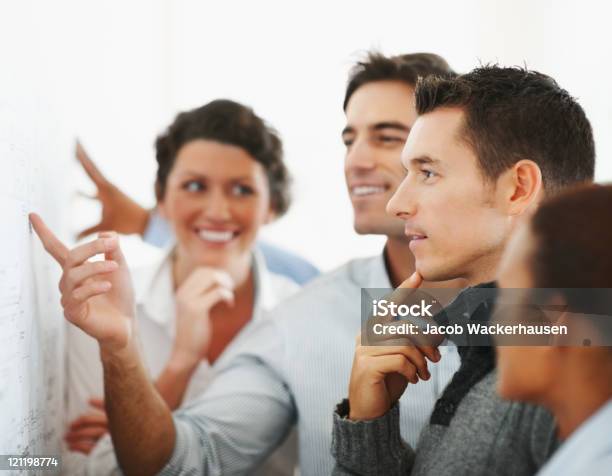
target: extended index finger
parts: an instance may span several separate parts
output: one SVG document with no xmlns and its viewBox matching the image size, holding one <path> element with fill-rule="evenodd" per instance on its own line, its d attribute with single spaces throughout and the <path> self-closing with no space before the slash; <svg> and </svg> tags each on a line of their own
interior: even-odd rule
<svg viewBox="0 0 612 476">
<path fill-rule="evenodd" d="M 46 225 L 40 216 L 35 213 L 30 213 L 29 216 L 30 221 L 36 233 L 40 239 L 46 251 L 62 266 L 64 263 L 69 252 L 68 248 L 62 243 Z"/>
<path fill-rule="evenodd" d="M 92 161 L 79 141 L 77 141 L 76 146 L 76 158 L 81 164 L 87 174 L 96 185 L 99 186 L 107 182 L 107 180 L 97 167 L 93 161 Z"/>
</svg>

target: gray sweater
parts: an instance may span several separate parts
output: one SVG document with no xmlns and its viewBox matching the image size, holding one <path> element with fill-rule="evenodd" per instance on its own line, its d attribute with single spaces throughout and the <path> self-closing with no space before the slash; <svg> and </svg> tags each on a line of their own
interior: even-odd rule
<svg viewBox="0 0 612 476">
<path fill-rule="evenodd" d="M 423 429 L 416 450 L 407 445 L 401 438 L 399 428 L 399 410 L 396 404 L 386 415 L 372 421 L 354 422 L 347 419 L 349 405 L 346 400 L 340 404 L 334 416 L 332 453 L 336 460 L 335 475 L 410 475 L 417 476 L 500 475 L 525 476 L 535 474 L 556 448 L 555 425 L 551 414 L 541 407 L 504 401 L 495 393 L 496 371 L 491 371 L 470 389 L 461 400 L 448 422 L 432 422 Z"/>
<path fill-rule="evenodd" d="M 355 422 L 346 419 L 348 413 L 348 402 L 339 405 L 334 418 L 332 453 L 336 460 L 335 474 L 442 476 L 471 475 L 504 475 L 521 476 L 534 475 L 558 446 L 555 436 L 555 425 L 551 414 L 541 408 L 530 405 L 503 401 L 496 393 L 495 351 L 488 336 L 470 336 L 455 340 L 461 359 L 461 365 L 435 405 L 429 423 L 422 431 L 416 450 L 402 441 L 399 430 L 399 410 L 396 406 L 385 415 L 373 421 Z M 486 283 L 465 290 L 449 305 L 433 318 L 440 324 L 455 324 L 464 325 L 469 322 L 489 322 L 497 295 L 495 283 Z"/>
</svg>

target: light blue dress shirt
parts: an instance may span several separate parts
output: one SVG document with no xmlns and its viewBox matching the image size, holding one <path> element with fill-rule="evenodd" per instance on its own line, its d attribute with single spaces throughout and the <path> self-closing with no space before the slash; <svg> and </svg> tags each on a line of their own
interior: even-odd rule
<svg viewBox="0 0 612 476">
<path fill-rule="evenodd" d="M 301 476 L 316 476 L 331 474 L 334 463 L 330 451 L 334 406 L 347 395 L 356 337 L 361 327 L 361 288 L 391 287 L 382 255 L 371 258 L 354 260 L 308 284 L 298 293 L 282 303 L 243 340 L 231 357 L 218 364 L 218 371 L 212 384 L 195 402 L 173 415 L 177 437 L 173 454 L 161 475 L 208 475 L 247 474 L 273 450 L 297 423 Z M 456 347 L 443 346 L 441 362 L 430 365 L 431 379 L 408 387 L 400 401 L 402 437 L 415 446 L 421 430 L 427 422 L 436 401 L 460 364 Z"/>
<path fill-rule="evenodd" d="M 170 246 L 165 250 L 150 256 L 146 263 L 131 269 L 136 305 L 136 316 L 141 356 L 150 376 L 155 379 L 162 373 L 171 355 L 176 332 L 175 293 L 172 270 L 172 260 L 174 247 Z M 67 390 L 67 411 L 70 422 L 91 409 L 88 402 L 90 397 L 104 394 L 103 371 L 99 356 L 98 342 L 74 326 L 70 326 L 67 333 L 68 352 L 67 359 L 67 374 L 70 384 Z M 261 253 L 255 252 L 253 258 L 252 273 L 254 281 L 254 299 L 252 318 L 226 347 L 221 355 L 230 355 L 242 338 L 246 336 L 249 328 L 268 316 L 267 311 L 273 309 L 278 303 L 299 291 L 300 286 L 285 276 L 270 272 Z M 63 455 L 62 475 L 79 476 L 86 474 L 92 476 L 117 476 L 121 474 L 110 435 L 106 434 L 87 457 L 81 453 L 67 452 Z M 259 468 L 258 476 L 291 476 L 297 461 L 297 436 L 294 431 L 284 445 Z M 201 394 L 214 378 L 217 362 L 211 364 L 205 360 L 200 362 L 191 377 L 183 398 L 183 407 Z"/>
<path fill-rule="evenodd" d="M 557 451 L 546 465 L 538 472 L 536 476 L 612 476 L 612 398 L 610 400 L 573 432 Z"/>
<path fill-rule="evenodd" d="M 259 241 L 257 246 L 264 256 L 267 268 L 273 273 L 285 276 L 302 285 L 319 275 L 320 271 L 313 265 L 309 262 L 297 255 L 270 244 Z M 146 230 L 143 235 L 144 241 L 152 245 L 159 247 L 163 247 L 167 245 L 172 238 L 172 231 L 170 226 L 166 220 L 153 210 L 150 215 Z"/>
</svg>

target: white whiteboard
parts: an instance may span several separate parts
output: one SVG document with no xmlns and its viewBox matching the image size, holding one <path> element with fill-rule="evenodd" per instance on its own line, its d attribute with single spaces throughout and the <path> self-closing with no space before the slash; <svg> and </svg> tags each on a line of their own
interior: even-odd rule
<svg viewBox="0 0 612 476">
<path fill-rule="evenodd" d="M 0 79 L 0 455 L 59 455 L 61 451 L 64 399 L 64 323 L 57 293 L 59 267 L 48 258 L 38 240 L 31 231 L 27 216 L 32 210 L 40 213 L 54 229 L 60 229 L 67 209 L 67 192 L 70 175 L 66 173 L 70 157 L 71 139 L 61 132 L 60 115 L 52 101 L 56 96 L 44 79 L 42 58 L 38 48 L 38 39 L 12 18 L 4 16 L 0 23 L 0 57 L 3 73 Z M 36 471 L 0 471 L 4 474 L 37 474 Z M 57 474 L 58 471 L 38 471 L 39 474 Z"/>
<path fill-rule="evenodd" d="M 61 135 L 56 133 L 52 116 L 32 100 L 22 96 L 17 104 L 4 98 L 0 99 L 0 157 L 2 172 L 0 178 L 0 297 L 0 455 L 59 455 L 63 422 L 63 374 L 64 360 L 63 341 L 64 325 L 61 311 L 58 307 L 57 287 L 58 269 L 48 258 L 30 229 L 27 215 L 31 210 L 40 213 L 52 223 L 59 223 L 58 212 L 62 205 L 61 194 L 55 197 L 50 193 L 55 173 L 47 170 L 53 158 L 65 153 L 60 145 Z"/>
</svg>

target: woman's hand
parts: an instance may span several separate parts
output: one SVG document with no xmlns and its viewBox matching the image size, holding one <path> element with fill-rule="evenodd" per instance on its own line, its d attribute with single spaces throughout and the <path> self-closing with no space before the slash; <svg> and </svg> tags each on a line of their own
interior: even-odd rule
<svg viewBox="0 0 612 476">
<path fill-rule="evenodd" d="M 233 289 L 234 285 L 230 276 L 225 272 L 217 269 L 206 267 L 201 267 L 193 271 L 178 289 L 176 293 L 176 334 L 171 361 L 182 363 L 188 366 L 197 363 L 207 355 L 211 338 L 210 311 L 218 302 L 225 302 L 231 305 L 234 298 Z"/>
<path fill-rule="evenodd" d="M 98 340 L 102 350 L 114 352 L 125 348 L 130 341 L 133 332 L 134 300 L 131 281 L 126 262 L 120 249 L 117 235 L 112 232 L 99 233 L 99 238 L 70 250 L 56 238 L 38 215 L 31 213 L 29 219 L 48 253 L 61 265 L 63 271 L 59 286 L 62 295 L 61 300 L 65 318 L 92 337 Z M 105 260 L 92 262 L 88 259 L 100 254 L 104 254 Z"/>
<path fill-rule="evenodd" d="M 68 446 L 71 451 L 80 452 L 85 454 L 89 454 L 102 436 L 108 432 L 108 421 L 104 406 L 104 400 L 92 397 L 89 402 L 94 409 L 93 411 L 83 414 L 71 423 L 65 437 Z"/>
<path fill-rule="evenodd" d="M 176 333 L 173 350 L 169 361 L 155 383 L 157 389 L 170 409 L 174 410 L 180 406 L 192 376 L 201 360 L 207 355 L 211 339 L 210 310 L 217 304 L 222 301 L 233 304 L 233 283 L 229 275 L 225 272 L 211 268 L 202 267 L 193 271 L 179 288 L 176 293 Z"/>
</svg>

